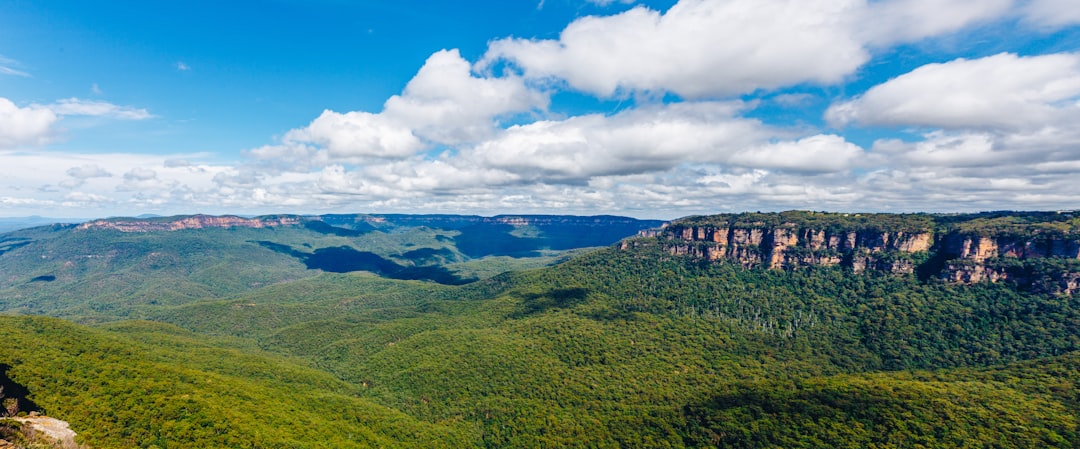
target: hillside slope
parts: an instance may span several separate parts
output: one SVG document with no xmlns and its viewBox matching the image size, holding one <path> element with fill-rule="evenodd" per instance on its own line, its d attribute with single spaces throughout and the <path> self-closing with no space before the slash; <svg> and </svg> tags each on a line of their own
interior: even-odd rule
<svg viewBox="0 0 1080 449">
<path fill-rule="evenodd" d="M 12 366 L 7 375 L 27 388 L 35 403 L 51 415 L 68 421 L 84 443 L 96 448 L 171 447 L 459 447 L 471 440 L 467 430 L 421 422 L 358 397 L 355 388 L 330 376 L 271 355 L 212 346 L 202 338 L 169 326 L 144 322 L 130 322 L 99 331 L 49 318 L 0 317 L 0 339 L 6 343 L 0 354 L 0 365 Z"/>
<path fill-rule="evenodd" d="M 464 285 L 390 279 L 362 273 L 326 273 L 222 296 L 169 305 L 144 303 L 123 309 L 130 315 L 170 323 L 118 322 L 91 329 L 37 317 L 1 322 L 19 349 L 0 353 L 13 374 L 51 414 L 96 404 L 132 403 L 148 411 L 180 401 L 202 410 L 238 409 L 227 421 L 248 436 L 269 426 L 293 428 L 297 422 L 358 427 L 364 439 L 331 436 L 358 444 L 404 447 L 447 442 L 456 447 L 1049 447 L 1076 448 L 1080 418 L 1080 296 L 1018 282 L 960 281 L 944 276 L 825 263 L 775 266 L 709 258 L 679 248 L 708 243 L 684 238 L 678 221 L 657 234 L 583 254 L 551 267 L 509 272 Z M 964 231 L 990 238 L 1011 233 L 1047 242 L 1072 239 L 1075 218 L 1056 220 L 1030 214 L 968 217 L 913 217 L 931 226 L 925 250 L 911 252 L 916 267 L 937 260 L 938 236 Z M 142 428 L 172 436 L 168 423 L 190 415 L 168 413 L 160 422 L 117 419 L 107 412 L 88 413 L 84 425 L 103 429 L 85 437 L 97 447 L 116 447 Z M 1006 260 L 1044 277 L 1071 271 L 1072 259 L 1047 252 L 1024 259 L 1004 253 L 981 261 Z M 907 232 L 908 217 L 871 217 L 860 231 Z M 179 384 L 181 395 L 149 386 L 105 381 L 133 376 Z M 296 446 L 335 447 L 334 438 L 303 432 L 295 440 Z M 257 411 L 278 401 L 289 404 L 289 419 Z M 783 225 L 791 216 L 765 213 L 753 220 Z M 821 229 L 841 235 L 852 224 L 835 223 Z M 864 253 L 885 258 L 905 244 Z M 237 442 L 212 438 L 203 447 L 221 447 Z M 83 377 L 104 381 L 105 389 L 90 389 Z M 33 334 L 55 343 L 43 345 L 25 337 Z M 215 423 L 196 420 L 192 432 Z M 772 242 L 755 246 L 766 255 Z"/>
<path fill-rule="evenodd" d="M 547 265 L 559 259 L 564 251 L 589 246 L 605 246 L 660 223 L 619 217 L 524 216 L 477 217 L 469 216 L 408 216 L 340 215 L 318 216 L 217 217 L 197 216 L 99 220 L 76 225 L 59 225 L 21 230 L 0 236 L 0 311 L 102 319 L 127 316 L 132 307 L 177 305 L 251 291 L 269 285 L 294 281 L 326 272 L 369 272 L 386 278 L 421 280 L 445 284 L 466 283 L 512 269 Z"/>
</svg>

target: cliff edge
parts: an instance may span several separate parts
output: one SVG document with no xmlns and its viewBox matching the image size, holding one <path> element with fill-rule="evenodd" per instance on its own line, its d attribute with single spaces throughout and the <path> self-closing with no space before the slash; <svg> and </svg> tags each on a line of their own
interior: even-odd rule
<svg viewBox="0 0 1080 449">
<path fill-rule="evenodd" d="M 736 263 L 749 268 L 791 269 L 810 266 L 843 266 L 856 272 L 871 271 L 907 274 L 962 283 L 1012 281 L 1022 288 L 1070 295 L 1080 290 L 1080 211 L 1044 212 L 992 212 L 976 214 L 854 214 L 790 211 L 778 213 L 749 213 L 690 217 L 674 221 L 651 235 L 670 254 L 717 262 Z M 635 240 L 623 242 L 624 247 L 635 246 Z"/>
</svg>

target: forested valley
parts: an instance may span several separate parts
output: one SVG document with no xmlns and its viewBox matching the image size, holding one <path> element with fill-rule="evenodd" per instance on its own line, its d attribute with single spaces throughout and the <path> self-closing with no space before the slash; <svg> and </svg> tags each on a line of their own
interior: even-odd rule
<svg viewBox="0 0 1080 449">
<path fill-rule="evenodd" d="M 978 260 L 979 268 L 1025 276 L 968 282 L 927 274 L 918 267 L 948 265 L 936 245 L 908 253 L 874 252 L 879 259 L 911 261 L 911 270 L 854 270 L 848 263 L 763 266 L 687 252 L 672 232 L 695 226 L 757 226 L 771 236 L 777 226 L 912 232 L 912 222 L 939 240 L 956 233 L 1075 242 L 1080 231 L 1074 216 L 1006 214 L 963 217 L 886 216 L 886 220 L 800 214 L 693 218 L 613 244 L 565 253 L 507 254 L 463 252 L 455 231 L 413 227 L 351 235 L 342 231 L 307 233 L 302 228 L 198 230 L 140 234 L 102 231 L 86 241 L 71 229 L 5 234 L 0 264 L 28 254 L 50 262 L 19 273 L 8 265 L 2 300 L 0 365 L 44 413 L 69 421 L 83 445 L 96 448 L 145 447 L 723 447 L 727 448 L 1078 447 L 1080 438 L 1080 299 L 1071 291 L 1037 287 L 1076 272 L 1077 260 L 1045 252 L 1029 259 L 1002 253 Z M 333 247 L 368 251 L 402 266 L 439 267 L 470 282 L 397 279 L 369 270 L 338 272 L 307 267 L 293 253 Z M 518 225 L 506 230 L 521 240 L 542 235 L 543 230 Z M 54 257 L 82 242 L 75 255 L 113 254 L 111 259 Z M 843 262 L 865 247 L 825 248 Z M 758 260 L 767 260 L 777 247 L 763 240 Z M 426 247 L 424 262 L 399 257 Z M 801 249 L 788 253 L 820 260 L 822 255 Z M 53 290 L 62 284 L 66 291 L 61 301 Z M 231 267 L 219 262 L 231 253 Z"/>
</svg>

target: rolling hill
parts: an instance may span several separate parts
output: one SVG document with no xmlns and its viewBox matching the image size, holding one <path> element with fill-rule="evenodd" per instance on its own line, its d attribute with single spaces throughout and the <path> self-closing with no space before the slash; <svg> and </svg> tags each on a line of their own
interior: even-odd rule
<svg viewBox="0 0 1080 449">
<path fill-rule="evenodd" d="M 29 290 L 10 284 L 2 297 L 9 313 L 30 311 L 77 318 L 84 324 L 39 317 L 0 317 L 6 349 L 0 352 L 0 364 L 42 409 L 69 421 L 92 447 L 697 447 L 1076 447 L 1080 442 L 1080 299 L 1068 283 L 1079 270 L 1070 250 L 1080 234 L 1075 213 L 997 213 L 966 215 L 857 215 L 788 212 L 690 217 L 606 247 L 580 252 L 553 266 L 500 253 L 524 254 L 521 245 L 469 254 L 456 237 L 478 221 L 458 218 L 453 228 L 413 222 L 393 230 L 379 221 L 333 218 L 318 224 L 127 232 L 117 229 L 50 228 L 5 235 L 9 254 L 32 258 L 67 250 L 75 231 L 86 231 L 80 251 L 117 251 L 110 264 L 85 268 L 102 286 L 121 278 L 145 283 L 139 295 L 111 286 L 124 300 L 71 280 L 61 298 L 48 291 L 14 300 L 8 295 Z M 461 263 L 519 263 L 518 268 L 465 283 L 393 278 L 380 269 L 346 272 L 308 268 L 300 255 L 345 245 L 405 266 L 409 250 L 445 248 L 434 265 L 460 275 Z M 34 286 L 63 285 L 65 264 L 47 258 L 21 277 L 55 275 L 57 280 L 29 282 Z M 147 254 L 170 251 L 172 265 L 147 265 Z M 536 230 L 520 227 L 506 233 L 517 239 L 536 238 Z M 184 296 L 186 282 L 203 287 L 201 294 Z M 127 267 L 129 277 L 109 278 L 116 267 Z M 954 276 L 957 271 L 985 273 L 981 278 Z M 252 283 L 260 271 L 275 282 Z M 229 261 L 201 271 L 210 261 L 223 257 Z"/>
</svg>

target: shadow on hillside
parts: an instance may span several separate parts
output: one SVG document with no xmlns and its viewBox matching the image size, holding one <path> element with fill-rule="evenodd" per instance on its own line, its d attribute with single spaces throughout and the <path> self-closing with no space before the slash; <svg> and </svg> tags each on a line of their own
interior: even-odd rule
<svg viewBox="0 0 1080 449">
<path fill-rule="evenodd" d="M 295 257 L 305 264 L 308 269 L 317 269 L 329 272 L 344 273 L 363 271 L 371 272 L 386 278 L 405 280 L 425 280 L 447 285 L 460 285 L 476 281 L 474 278 L 462 278 L 444 267 L 436 265 L 426 266 L 404 266 L 371 252 L 362 251 L 346 246 L 320 248 L 311 253 L 296 250 L 289 246 L 267 241 L 256 241 L 255 243 L 268 249 Z"/>
<path fill-rule="evenodd" d="M 522 303 L 520 312 L 514 314 L 514 318 L 519 318 L 547 311 L 547 310 L 559 308 L 570 308 L 585 301 L 589 293 L 588 289 L 580 287 L 573 287 L 569 288 L 552 289 L 542 292 L 530 292 L 522 295 Z"/>
<path fill-rule="evenodd" d="M 27 398 L 29 392 L 26 387 L 16 383 L 8 377 L 7 372 L 11 369 L 11 365 L 0 364 L 0 386 L 3 390 L 3 398 L 15 398 L 18 402 L 18 410 L 22 412 L 41 412 L 40 407 L 32 401 Z"/>
<path fill-rule="evenodd" d="M 537 238 L 525 238 L 517 237 L 511 234 L 515 230 L 514 226 L 503 224 L 482 223 L 459 229 L 460 233 L 454 240 L 458 250 L 472 258 L 479 258 L 490 256 L 536 257 L 541 254 L 537 251 L 548 247 L 546 240 Z"/>
<path fill-rule="evenodd" d="M 359 230 L 333 226 L 323 221 L 310 221 L 303 224 L 305 228 L 312 231 L 327 235 L 332 235 L 346 237 L 353 237 L 360 236 L 373 231 L 374 229 L 369 225 L 363 224 L 367 227 Z"/>
</svg>

